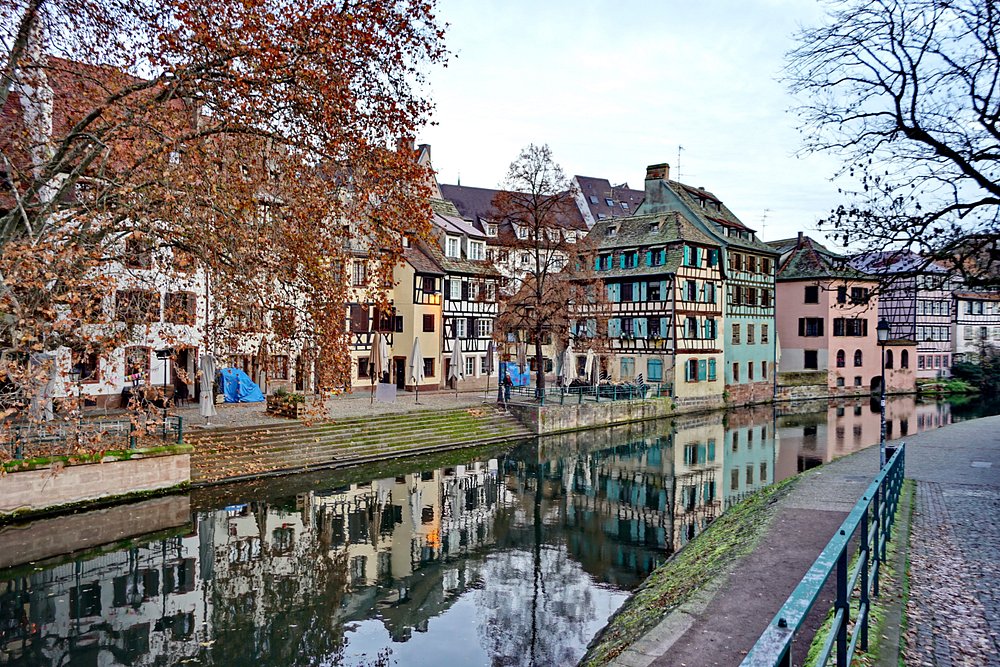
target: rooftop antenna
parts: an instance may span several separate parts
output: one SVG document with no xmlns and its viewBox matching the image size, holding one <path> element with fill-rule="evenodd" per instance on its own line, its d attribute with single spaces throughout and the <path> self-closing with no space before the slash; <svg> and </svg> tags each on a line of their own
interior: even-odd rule
<svg viewBox="0 0 1000 667">
<path fill-rule="evenodd" d="M 763 233 L 765 229 L 766 225 L 766 221 L 770 210 L 769 208 L 765 208 L 762 215 L 761 220 L 761 233 Z"/>
<path fill-rule="evenodd" d="M 457 181 L 457 185 L 460 186 L 461 186 L 461 179 L 460 170 L 458 173 Z"/>
<path fill-rule="evenodd" d="M 681 153 L 684 147 L 678 144 L 677 172 L 676 180 L 679 182 L 681 181 Z"/>
</svg>

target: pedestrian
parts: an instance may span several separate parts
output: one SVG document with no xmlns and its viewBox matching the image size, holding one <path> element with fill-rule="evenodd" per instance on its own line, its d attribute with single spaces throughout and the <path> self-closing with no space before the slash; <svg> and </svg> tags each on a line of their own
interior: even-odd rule
<svg viewBox="0 0 1000 667">
<path fill-rule="evenodd" d="M 513 385 L 512 379 L 509 373 L 506 373 L 503 382 L 504 394 L 505 402 L 509 402 L 511 397 L 511 389 Z"/>
</svg>

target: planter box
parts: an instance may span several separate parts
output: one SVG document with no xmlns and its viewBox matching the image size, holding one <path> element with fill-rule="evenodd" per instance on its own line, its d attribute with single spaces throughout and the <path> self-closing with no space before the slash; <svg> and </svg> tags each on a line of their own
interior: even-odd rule
<svg viewBox="0 0 1000 667">
<path fill-rule="evenodd" d="M 301 419 L 305 414 L 306 402 L 290 402 L 279 396 L 266 396 L 266 412 L 276 415 L 296 419 Z"/>
</svg>

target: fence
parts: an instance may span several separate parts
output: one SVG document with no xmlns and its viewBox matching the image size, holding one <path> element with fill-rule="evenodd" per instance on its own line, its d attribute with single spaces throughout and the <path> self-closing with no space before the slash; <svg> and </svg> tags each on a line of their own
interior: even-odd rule
<svg viewBox="0 0 1000 667">
<path fill-rule="evenodd" d="M 743 667 L 792 666 L 791 648 L 795 636 L 813 607 L 823 587 L 832 574 L 836 571 L 836 596 L 833 621 L 815 665 L 827 665 L 835 651 L 837 667 L 848 667 L 859 643 L 862 650 L 868 650 L 871 598 L 879 596 L 879 571 L 884 561 L 904 477 L 905 445 L 900 445 L 856 504 L 835 535 L 827 545 L 742 662 Z M 853 568 L 848 567 L 851 538 L 858 533 L 858 556 Z M 857 598 L 856 609 L 852 611 L 855 594 Z"/>
<path fill-rule="evenodd" d="M 78 422 L 48 422 L 36 424 L 11 424 L 0 426 L 0 452 L 5 460 L 20 460 L 37 457 L 66 456 L 83 449 L 94 450 L 134 449 L 139 443 L 154 442 L 181 444 L 183 437 L 183 418 L 178 416 L 157 417 L 135 421 L 131 419 L 85 420 Z"/>
<path fill-rule="evenodd" d="M 543 404 L 567 404 L 582 403 L 586 401 L 596 402 L 624 400 L 640 400 L 672 395 L 670 384 L 654 382 L 641 385 L 621 384 L 623 385 L 605 384 L 571 387 L 546 387 L 542 390 L 529 386 L 511 387 L 511 401 L 538 401 Z"/>
</svg>

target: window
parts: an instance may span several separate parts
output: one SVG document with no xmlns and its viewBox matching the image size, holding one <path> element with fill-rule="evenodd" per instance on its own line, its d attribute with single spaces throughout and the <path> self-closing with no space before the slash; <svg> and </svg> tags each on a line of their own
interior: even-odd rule
<svg viewBox="0 0 1000 667">
<path fill-rule="evenodd" d="M 126 381 L 132 381 L 142 379 L 149 379 L 150 369 L 150 348 L 142 346 L 133 346 L 125 348 L 125 369 Z"/>
<path fill-rule="evenodd" d="M 909 355 L 907 350 L 902 350 L 900 356 L 900 367 L 905 369 L 909 367 Z"/>
<path fill-rule="evenodd" d="M 861 367 L 863 364 L 863 356 L 862 351 L 859 349 L 854 352 L 854 367 Z"/>
<path fill-rule="evenodd" d="M 488 236 L 492 237 L 496 237 L 498 232 L 498 225 L 490 223 L 486 225 L 486 232 Z"/>
<path fill-rule="evenodd" d="M 476 359 L 478 358 L 471 356 L 465 358 L 465 368 L 464 375 L 467 377 L 471 377 L 475 375 Z"/>
<path fill-rule="evenodd" d="M 662 299 L 660 286 L 660 282 L 656 281 L 652 281 L 647 284 L 647 301 L 659 301 Z"/>
<path fill-rule="evenodd" d="M 623 210 L 628 211 L 629 209 L 629 204 L 626 202 L 621 202 L 620 205 L 622 209 Z"/>
<path fill-rule="evenodd" d="M 613 207 L 614 205 L 614 201 L 610 198 L 605 198 L 605 202 L 608 207 Z"/>
<path fill-rule="evenodd" d="M 694 280 L 689 280 L 685 282 L 684 300 L 689 301 L 697 301 L 697 284 Z"/>
<path fill-rule="evenodd" d="M 270 359 L 270 377 L 279 380 L 289 380 L 289 359 L 287 355 L 272 355 Z"/>
<path fill-rule="evenodd" d="M 619 289 L 620 296 L 619 301 L 622 302 L 632 302 L 636 300 L 635 290 L 633 288 L 633 283 L 621 283 Z"/>
<path fill-rule="evenodd" d="M 518 238 L 523 240 L 528 238 L 528 230 L 526 226 L 518 225 L 517 224 L 516 229 Z"/>
<path fill-rule="evenodd" d="M 760 305 L 764 307 L 771 307 L 772 303 L 772 294 L 771 290 L 767 289 L 760 289 Z"/>
<path fill-rule="evenodd" d="M 837 303 L 842 304 L 846 303 L 847 299 L 847 286 L 837 286 Z"/>
<path fill-rule="evenodd" d="M 707 303 L 712 303 L 713 305 L 716 301 L 716 289 L 714 283 L 704 283 L 703 288 L 704 301 Z"/>
<path fill-rule="evenodd" d="M 694 316 L 690 316 L 686 318 L 686 337 L 690 339 L 698 338 L 698 329 L 697 320 Z"/>
<path fill-rule="evenodd" d="M 196 306 L 197 302 L 196 295 L 191 292 L 167 292 L 165 300 L 165 306 L 164 321 L 171 323 L 193 325 L 196 321 Z"/>
<path fill-rule="evenodd" d="M 894 359 L 892 350 L 885 350 L 885 367 L 889 369 L 894 368 Z"/>
<path fill-rule="evenodd" d="M 116 294 L 116 312 L 118 321 L 134 324 L 142 322 L 156 322 L 160 320 L 160 294 L 151 290 L 119 290 Z"/>
<path fill-rule="evenodd" d="M 869 289 L 860 287 L 852 287 L 851 292 L 851 304 L 862 305 L 868 304 L 869 300 Z"/>
<path fill-rule="evenodd" d="M 590 203 L 595 205 L 599 203 L 598 197 L 594 195 L 590 195 L 589 198 Z"/>
<path fill-rule="evenodd" d="M 520 255 L 520 263 L 523 265 L 529 265 L 531 262 L 531 254 L 523 251 Z"/>
<path fill-rule="evenodd" d="M 738 323 L 734 323 L 732 326 L 732 344 L 740 344 L 741 340 L 741 325 Z"/>
<path fill-rule="evenodd" d="M 799 323 L 798 332 L 801 337 L 818 337 L 823 335 L 823 318 L 799 318 Z"/>
<path fill-rule="evenodd" d="M 740 382 L 740 371 L 738 362 L 733 362 L 732 367 L 733 382 Z"/>
<path fill-rule="evenodd" d="M 140 269 L 148 269 L 152 268 L 152 244 L 147 238 L 140 234 L 136 233 L 129 236 L 125 242 L 125 250 L 124 263 L 127 268 Z"/>
<path fill-rule="evenodd" d="M 467 320 L 463 317 L 454 317 L 452 320 L 452 336 L 456 336 L 459 338 L 467 338 Z"/>
<path fill-rule="evenodd" d="M 768 378 L 767 372 L 767 368 L 768 362 L 764 359 L 761 363 L 761 379 L 766 381 Z"/>
<path fill-rule="evenodd" d="M 633 357 L 622 357 L 620 360 L 620 378 L 624 380 L 625 379 L 633 378 L 635 374 L 635 361 Z"/>
<path fill-rule="evenodd" d="M 473 241 L 469 240 L 469 260 L 483 260 L 485 257 L 485 243 L 478 241 Z"/>
<path fill-rule="evenodd" d="M 760 335 L 760 339 L 761 343 L 765 344 L 769 342 L 769 324 L 761 324 Z"/>
<path fill-rule="evenodd" d="M 663 362 L 659 359 L 648 359 L 647 364 L 647 380 L 651 382 L 660 382 L 663 378 Z"/>
<path fill-rule="evenodd" d="M 855 376 L 854 379 L 854 387 L 858 387 L 862 386 L 863 381 L 861 376 Z"/>
<path fill-rule="evenodd" d="M 460 257 L 460 239 L 449 235 L 446 239 L 446 244 L 445 253 L 447 257 L 456 258 Z"/>
<path fill-rule="evenodd" d="M 352 285 L 356 287 L 363 286 L 366 284 L 366 263 L 363 261 L 355 261 L 352 265 Z"/>
<path fill-rule="evenodd" d="M 75 349 L 71 351 L 72 370 L 79 372 L 79 382 L 84 383 L 95 383 L 100 380 L 99 365 L 99 356 L 96 352 L 85 350 L 79 350 Z"/>
<path fill-rule="evenodd" d="M 819 286 L 806 286 L 804 289 L 804 303 L 811 304 L 819 304 Z"/>
<path fill-rule="evenodd" d="M 833 322 L 833 336 L 865 337 L 868 333 L 868 323 L 867 319 L 853 318 L 835 318 Z"/>
<path fill-rule="evenodd" d="M 748 362 L 747 376 L 747 380 L 751 382 L 754 381 L 754 361 Z"/>
<path fill-rule="evenodd" d="M 430 333 L 435 331 L 435 314 L 424 314 L 422 317 L 422 331 L 426 333 Z"/>
<path fill-rule="evenodd" d="M 747 344 L 755 344 L 755 328 L 754 324 L 750 323 L 747 326 Z"/>
<path fill-rule="evenodd" d="M 480 318 L 476 320 L 477 324 L 477 334 L 479 338 L 488 338 L 492 336 L 493 320 L 488 318 Z"/>
<path fill-rule="evenodd" d="M 425 378 L 434 377 L 435 373 L 435 358 L 423 358 L 424 370 L 424 374 Z"/>
<path fill-rule="evenodd" d="M 638 252 L 633 250 L 634 251 L 626 251 L 621 254 L 621 268 L 634 268 L 637 266 L 638 258 Z"/>
<path fill-rule="evenodd" d="M 457 279 L 452 279 L 448 281 L 449 285 L 448 292 L 449 290 L 448 299 L 454 301 L 461 300 L 463 295 L 462 281 Z"/>
<path fill-rule="evenodd" d="M 665 260 L 665 249 L 661 248 L 656 249 L 647 250 L 647 264 L 650 266 L 660 266 L 664 264 Z"/>
<path fill-rule="evenodd" d="M 363 333 L 368 331 L 369 322 L 367 306 L 359 304 L 351 304 L 349 309 L 350 329 L 351 333 Z"/>
<path fill-rule="evenodd" d="M 736 271 L 741 271 L 743 264 L 743 256 L 738 253 L 730 253 L 730 266 L 731 270 Z"/>
<path fill-rule="evenodd" d="M 757 273 L 757 257 L 752 255 L 748 255 L 746 259 L 746 263 L 747 271 L 751 273 Z"/>
<path fill-rule="evenodd" d="M 842 349 L 837 351 L 836 356 L 836 367 L 841 368 L 846 367 L 846 356 L 845 351 Z"/>
<path fill-rule="evenodd" d="M 763 274 L 770 275 L 772 271 L 772 266 L 770 258 L 761 258 L 761 271 Z"/>
<path fill-rule="evenodd" d="M 818 368 L 818 350 L 804 350 L 804 369 L 817 370 Z"/>
<path fill-rule="evenodd" d="M 918 355 L 917 360 L 918 358 L 918 370 L 923 370 L 925 367 L 925 359 L 924 355 Z"/>
<path fill-rule="evenodd" d="M 421 289 L 424 294 L 433 294 L 437 292 L 436 285 L 436 278 L 429 276 L 422 276 L 421 279 Z"/>
</svg>

